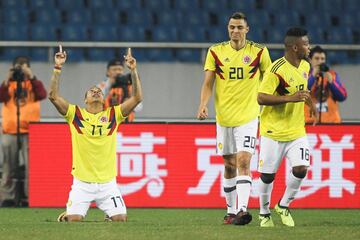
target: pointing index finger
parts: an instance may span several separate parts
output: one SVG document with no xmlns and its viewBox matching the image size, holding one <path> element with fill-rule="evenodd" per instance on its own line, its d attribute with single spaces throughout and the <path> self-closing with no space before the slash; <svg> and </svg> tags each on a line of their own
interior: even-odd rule
<svg viewBox="0 0 360 240">
<path fill-rule="evenodd" d="M 128 54 L 128 56 L 132 56 L 131 48 L 128 48 L 127 56 Z"/>
<path fill-rule="evenodd" d="M 62 45 L 59 45 L 59 52 L 62 53 Z"/>
</svg>

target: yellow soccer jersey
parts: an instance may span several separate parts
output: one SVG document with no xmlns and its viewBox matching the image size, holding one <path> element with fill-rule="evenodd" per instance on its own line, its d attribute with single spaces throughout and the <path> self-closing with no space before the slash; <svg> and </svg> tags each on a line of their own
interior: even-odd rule
<svg viewBox="0 0 360 240">
<path fill-rule="evenodd" d="M 99 183 L 103 183 L 111 181 L 116 175 L 116 137 L 118 125 L 122 122 L 124 118 L 122 114 L 119 106 L 110 107 L 103 111 L 96 114 L 89 113 L 84 109 L 74 105 L 70 105 L 65 116 L 64 116 L 70 127 L 72 142 L 72 155 L 73 159 L 72 166 L 72 175 L 81 181 Z"/>
<path fill-rule="evenodd" d="M 304 102 L 299 102 L 297 103 L 289 103 L 271 106 L 264 106 L 261 113 L 260 120 L 260 134 L 278 141 L 291 141 L 306 135 L 305 131 L 304 112 Z M 300 90 L 307 90 L 307 82 L 310 66 L 308 62 L 304 60 L 302 60 L 298 68 L 292 65 L 283 57 L 274 62 L 271 66 L 265 73 L 264 78 L 259 88 L 259 92 L 274 95 L 292 95 Z"/>
<path fill-rule="evenodd" d="M 215 88 L 215 100 L 216 120 L 221 126 L 230 127 L 240 126 L 256 118 L 259 114 L 260 108 L 257 102 L 257 93 L 261 74 L 270 66 L 271 62 L 268 50 L 266 47 L 251 41 L 246 41 L 246 46 L 239 50 L 232 49 L 229 41 L 213 45 L 208 51 L 204 68 L 205 71 L 213 71 L 216 73 Z"/>
</svg>

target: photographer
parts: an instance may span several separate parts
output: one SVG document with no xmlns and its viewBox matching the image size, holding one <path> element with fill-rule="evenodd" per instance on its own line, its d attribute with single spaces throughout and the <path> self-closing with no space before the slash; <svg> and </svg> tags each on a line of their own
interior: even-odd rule
<svg viewBox="0 0 360 240">
<path fill-rule="evenodd" d="M 103 91 L 105 98 L 105 107 L 113 106 L 118 105 L 122 103 L 131 96 L 132 88 L 132 83 L 130 74 L 124 74 L 124 62 L 118 59 L 113 59 L 108 62 L 107 67 L 107 71 L 106 73 L 107 79 L 99 84 L 98 83 L 98 87 Z M 135 112 L 141 111 L 142 107 L 141 102 L 130 115 L 126 118 L 125 122 L 133 122 L 135 117 L 134 111 Z"/>
<path fill-rule="evenodd" d="M 308 80 L 308 88 L 311 92 L 311 96 L 314 103 L 316 103 L 316 106 L 319 113 L 319 123 L 341 123 L 341 119 L 339 111 L 338 102 L 341 102 L 345 100 L 347 96 L 347 92 L 346 89 L 341 82 L 339 75 L 326 64 L 326 51 L 319 46 L 315 46 L 310 52 L 309 57 L 311 68 Z M 312 122 L 310 117 L 309 110 L 306 106 L 305 111 L 306 122 L 308 123 Z"/>
<path fill-rule="evenodd" d="M 6 80 L 0 85 L 0 102 L 3 103 L 2 110 L 2 148 L 4 161 L 3 164 L 3 172 L 0 187 L 0 202 L 1 206 L 12 206 L 22 204 L 26 204 L 26 199 L 24 203 L 19 202 L 19 195 L 23 191 L 27 199 L 28 183 L 28 134 L 29 122 L 40 121 L 40 100 L 46 99 L 46 91 L 41 81 L 36 78 L 31 69 L 28 57 L 18 57 L 14 59 L 12 68 L 9 71 Z M 25 170 L 24 189 L 19 190 L 19 185 L 17 180 L 23 178 L 20 169 L 21 165 Z M 20 123 L 18 128 L 18 120 Z M 23 162 L 19 162 L 22 158 Z"/>
</svg>

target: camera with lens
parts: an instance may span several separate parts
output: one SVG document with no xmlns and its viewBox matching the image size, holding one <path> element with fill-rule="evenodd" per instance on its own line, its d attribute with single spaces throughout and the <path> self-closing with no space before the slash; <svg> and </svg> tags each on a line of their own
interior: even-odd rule
<svg viewBox="0 0 360 240">
<path fill-rule="evenodd" d="M 12 78 L 10 78 L 14 81 L 16 81 L 20 82 L 25 80 L 25 75 L 23 71 L 22 70 L 21 66 L 17 67 L 15 67 L 11 70 L 13 71 Z"/>
<path fill-rule="evenodd" d="M 115 82 L 112 86 L 112 88 L 126 87 L 132 84 L 132 82 L 131 75 L 129 74 L 125 74 L 127 75 L 121 75 L 116 77 Z"/>
<path fill-rule="evenodd" d="M 330 68 L 329 67 L 326 63 L 322 63 L 319 67 L 319 68 L 321 72 L 328 72 Z"/>
</svg>

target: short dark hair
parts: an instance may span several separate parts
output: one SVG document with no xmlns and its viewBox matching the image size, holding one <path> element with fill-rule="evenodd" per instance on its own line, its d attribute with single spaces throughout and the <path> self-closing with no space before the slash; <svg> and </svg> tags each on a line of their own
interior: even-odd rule
<svg viewBox="0 0 360 240">
<path fill-rule="evenodd" d="M 121 65 L 119 66 L 124 66 L 124 62 L 120 59 L 117 58 L 110 60 L 107 65 L 107 69 L 108 69 L 112 66 L 116 66 Z"/>
<path fill-rule="evenodd" d="M 17 57 L 13 60 L 13 66 L 15 66 L 17 64 L 22 65 L 26 63 L 30 68 L 30 61 L 29 57 L 23 56 L 19 56 Z"/>
<path fill-rule="evenodd" d="M 247 24 L 247 18 L 245 14 L 241 12 L 237 12 L 233 13 L 229 18 L 228 21 L 230 21 L 230 19 L 243 19 Z"/>
<path fill-rule="evenodd" d="M 316 46 L 314 47 L 310 50 L 309 57 L 311 59 L 315 53 L 324 53 L 326 56 L 326 51 L 322 48 L 320 46 Z"/>
<path fill-rule="evenodd" d="M 292 27 L 287 30 L 286 35 L 284 41 L 285 46 L 287 47 L 291 46 L 295 43 L 297 39 L 303 37 L 307 35 L 307 30 L 304 29 L 299 27 Z"/>
<path fill-rule="evenodd" d="M 304 29 L 300 27 L 292 27 L 288 29 L 286 33 L 286 36 L 293 37 L 302 37 L 307 35 L 307 30 Z"/>
</svg>

